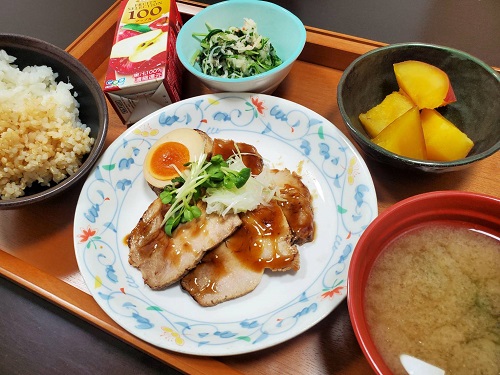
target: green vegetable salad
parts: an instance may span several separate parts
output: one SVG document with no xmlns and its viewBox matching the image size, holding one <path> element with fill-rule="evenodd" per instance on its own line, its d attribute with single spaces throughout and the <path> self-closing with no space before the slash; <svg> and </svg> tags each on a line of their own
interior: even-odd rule
<svg viewBox="0 0 500 375">
<path fill-rule="evenodd" d="M 214 29 L 206 23 L 208 34 L 193 33 L 194 37 L 203 37 L 200 43 L 201 49 L 196 52 L 192 60 L 193 65 L 198 62 L 203 72 L 208 75 L 217 77 L 234 78 L 239 78 L 251 76 L 268 71 L 278 66 L 282 63 L 269 39 L 258 34 L 256 23 L 251 19 L 244 19 L 244 24 L 241 28 L 231 27 L 226 30 L 218 29 Z"/>
</svg>

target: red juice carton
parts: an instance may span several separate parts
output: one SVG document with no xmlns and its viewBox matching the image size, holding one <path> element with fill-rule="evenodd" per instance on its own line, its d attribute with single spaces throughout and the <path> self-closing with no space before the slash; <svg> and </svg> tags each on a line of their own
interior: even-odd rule
<svg viewBox="0 0 500 375">
<path fill-rule="evenodd" d="M 176 47 L 177 34 L 182 26 L 182 20 L 175 0 L 122 0 L 120 6 L 120 14 L 111 51 L 104 89 L 105 94 L 124 124 L 130 125 L 147 115 L 167 105 L 180 100 L 182 83 L 183 68 L 177 56 Z"/>
</svg>

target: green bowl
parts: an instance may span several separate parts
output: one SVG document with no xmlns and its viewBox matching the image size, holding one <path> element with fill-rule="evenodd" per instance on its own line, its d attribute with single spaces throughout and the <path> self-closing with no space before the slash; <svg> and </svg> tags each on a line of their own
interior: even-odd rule
<svg viewBox="0 0 500 375">
<path fill-rule="evenodd" d="M 420 43 L 403 43 L 390 45 L 376 49 L 364 54 L 352 62 L 344 72 L 339 82 L 337 95 L 339 109 L 351 135 L 365 153 L 381 163 L 404 169 L 412 169 L 440 173 L 462 169 L 497 152 L 500 148 L 500 75 L 482 61 L 464 52 L 446 47 Z M 447 73 L 450 79 L 457 101 L 437 110 L 470 137 L 475 144 L 468 156 L 462 159 L 446 162 L 420 160 L 403 157 L 388 151 L 373 143 L 359 120 L 358 116 L 381 102 L 385 96 L 399 89 L 393 70 L 393 64 L 407 60 L 419 60 L 438 67 Z"/>
</svg>

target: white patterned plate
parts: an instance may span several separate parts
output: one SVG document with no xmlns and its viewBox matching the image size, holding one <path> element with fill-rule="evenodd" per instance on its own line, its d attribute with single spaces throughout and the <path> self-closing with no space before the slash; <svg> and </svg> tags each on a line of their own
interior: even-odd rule
<svg viewBox="0 0 500 375">
<path fill-rule="evenodd" d="M 377 215 L 376 193 L 369 171 L 356 149 L 332 123 L 307 108 L 286 100 L 267 95 L 230 93 L 199 96 L 170 105 L 146 117 L 124 132 L 104 153 L 84 184 L 76 209 L 74 225 L 74 243 L 79 269 L 95 300 L 110 317 L 129 332 L 154 345 L 174 351 L 197 355 L 220 356 L 251 352 L 272 346 L 297 336 L 323 319 L 345 298 L 347 273 L 352 252 L 362 232 Z M 315 240 L 300 247 L 301 266 L 298 272 L 266 272 L 259 286 L 246 296 L 208 308 L 200 307 L 177 283 L 163 291 L 153 291 L 144 285 L 140 272 L 128 264 L 128 249 L 125 239 L 155 196 L 143 178 L 142 165 L 147 150 L 160 137 L 171 130 L 180 127 L 201 129 L 213 137 L 232 139 L 254 145 L 272 167 L 287 168 L 300 174 L 313 195 L 316 227 Z"/>
</svg>

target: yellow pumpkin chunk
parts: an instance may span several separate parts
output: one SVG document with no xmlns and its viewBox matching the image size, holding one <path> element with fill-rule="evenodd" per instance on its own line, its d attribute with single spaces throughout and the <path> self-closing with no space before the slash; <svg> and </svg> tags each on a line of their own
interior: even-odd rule
<svg viewBox="0 0 500 375">
<path fill-rule="evenodd" d="M 414 106 L 401 116 L 395 120 L 379 133 L 379 135 L 371 140 L 376 144 L 387 150 L 402 156 L 417 159 L 426 159 L 426 149 L 418 107 Z"/>
<path fill-rule="evenodd" d="M 413 102 L 406 96 L 398 92 L 393 92 L 385 97 L 382 102 L 369 110 L 365 113 L 360 114 L 359 118 L 370 138 L 376 137 L 380 132 L 397 118 L 405 113 L 414 106 Z"/>
<path fill-rule="evenodd" d="M 474 145 L 472 140 L 452 123 L 435 110 L 429 109 L 423 109 L 421 112 L 421 119 L 423 132 L 426 145 L 428 159 L 438 161 L 451 161 L 460 159 L 466 157 Z"/>
</svg>

